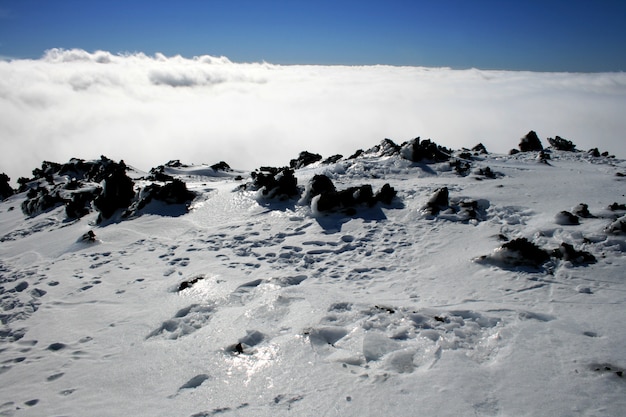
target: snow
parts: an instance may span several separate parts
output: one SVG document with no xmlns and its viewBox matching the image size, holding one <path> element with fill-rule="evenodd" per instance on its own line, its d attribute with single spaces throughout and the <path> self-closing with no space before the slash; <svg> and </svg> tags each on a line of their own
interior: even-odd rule
<svg viewBox="0 0 626 417">
<path fill-rule="evenodd" d="M 316 174 L 327 174 L 339 189 L 370 183 L 375 190 L 387 182 L 399 192 L 393 205 L 358 208 L 356 216 L 316 211 L 315 204 L 257 199 L 256 192 L 239 188 L 241 171 L 214 176 L 207 166 L 178 167 L 165 173 L 182 178 L 197 195 L 188 214 L 172 216 L 154 210 L 137 218 L 95 226 L 96 211 L 77 221 L 66 221 L 62 207 L 28 218 L 18 209 L 26 194 L 18 194 L 0 203 L 0 375 L 0 416 L 72 415 L 89 416 L 273 416 L 277 415 L 328 416 L 420 415 L 435 416 L 615 416 L 623 414 L 626 358 L 625 234 L 616 220 L 626 213 L 608 208 L 612 203 L 625 203 L 624 160 L 554 150 L 548 163 L 537 162 L 536 153 L 475 155 L 472 169 L 490 167 L 499 176 L 457 175 L 447 164 L 412 163 L 397 156 L 371 155 L 327 166 L 315 164 L 295 171 L 300 187 Z M 504 239 L 523 238 L 550 252 L 565 242 L 594 255 L 598 262 L 581 265 L 555 258 L 536 268 L 508 263 L 500 254 Z M 451 207 L 433 216 L 422 210 L 438 188 L 448 187 Z M 573 212 L 583 202 L 593 217 L 579 217 L 579 224 L 558 221 L 561 211 Z M 471 219 L 458 210 L 459 201 L 476 201 L 481 215 Z M 93 229 L 96 242 L 82 241 L 80 237 Z"/>
</svg>

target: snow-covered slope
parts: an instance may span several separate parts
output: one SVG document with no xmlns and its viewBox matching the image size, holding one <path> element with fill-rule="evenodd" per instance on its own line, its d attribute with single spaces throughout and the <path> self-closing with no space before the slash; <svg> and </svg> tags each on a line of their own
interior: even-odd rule
<svg viewBox="0 0 626 417">
<path fill-rule="evenodd" d="M 267 200 L 240 186 L 249 174 L 235 171 L 218 174 L 203 166 L 168 168 L 167 173 L 183 180 L 196 195 L 186 215 L 155 209 L 131 219 L 96 224 L 97 212 L 69 222 L 62 206 L 29 218 L 19 209 L 27 193 L 17 194 L 0 203 L 0 416 L 279 416 L 620 416 L 626 407 L 626 279 L 624 220 L 626 161 L 581 153 L 552 151 L 548 161 L 540 162 L 535 151 L 515 155 L 473 154 L 471 170 L 460 176 L 447 162 L 425 164 L 378 152 L 328 165 L 314 164 L 294 171 L 302 188 L 316 175 L 326 174 L 339 190 L 370 183 L 375 191 L 388 182 L 398 193 L 392 203 L 357 208 L 355 212 L 319 212 L 305 199 Z M 539 262 L 526 259 L 505 244 L 524 237 L 548 254 Z M 432 211 L 427 204 L 443 186 L 449 191 L 449 206 Z M 580 212 L 579 203 L 587 204 L 590 215 L 571 222 L 560 212 Z M 577 256 L 562 256 L 562 243 L 573 245 Z M 91 229 L 97 240 L 80 239 Z"/>
</svg>

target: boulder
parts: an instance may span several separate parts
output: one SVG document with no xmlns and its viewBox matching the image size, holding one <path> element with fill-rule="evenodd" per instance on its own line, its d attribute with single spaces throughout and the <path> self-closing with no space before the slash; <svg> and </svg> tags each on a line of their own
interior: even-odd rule
<svg viewBox="0 0 626 417">
<path fill-rule="evenodd" d="M 400 154 L 404 158 L 414 162 L 426 161 L 427 162 L 441 162 L 448 161 L 450 158 L 451 151 L 434 143 L 429 139 L 421 141 L 419 137 L 403 144 L 400 150 Z"/>
<path fill-rule="evenodd" d="M 485 146 L 481 143 L 479 143 L 471 149 L 472 151 L 477 153 L 480 154 L 488 154 L 488 152 Z"/>
<path fill-rule="evenodd" d="M 521 138 L 519 145 L 520 151 L 524 152 L 535 151 L 539 151 L 544 150 L 540 140 L 535 131 L 530 131 L 525 137 Z"/>
<path fill-rule="evenodd" d="M 429 200 L 426 205 L 424 209 L 426 211 L 432 215 L 437 215 L 440 211 L 449 207 L 449 192 L 447 187 L 443 187 L 436 190 L 433 196 Z"/>
<path fill-rule="evenodd" d="M 94 206 L 100 213 L 99 217 L 97 221 L 99 224 L 102 220 L 110 218 L 118 209 L 124 209 L 129 207 L 135 195 L 134 188 L 134 182 L 125 174 L 126 167 L 122 160 L 121 162 L 113 167 L 112 171 L 104 180 L 102 192 L 94 202 Z"/>
<path fill-rule="evenodd" d="M 286 199 L 294 197 L 301 193 L 297 185 L 297 181 L 293 169 L 285 167 L 281 168 L 267 167 L 261 167 L 260 169 L 251 173 L 253 181 L 252 188 L 261 192 L 262 197 L 273 199 L 272 198 Z"/>
<path fill-rule="evenodd" d="M 299 155 L 297 159 L 292 159 L 290 162 L 290 167 L 293 169 L 298 169 L 322 160 L 322 156 L 318 154 L 314 154 L 307 151 L 302 151 Z"/>
<path fill-rule="evenodd" d="M 571 262 L 576 265 L 582 265 L 594 263 L 596 262 L 596 258 L 591 253 L 584 251 L 578 251 L 570 244 L 563 242 L 560 247 L 552 251 L 552 256 L 555 258 L 560 259 Z"/>
<path fill-rule="evenodd" d="M 215 171 L 231 171 L 231 167 L 225 162 L 223 161 L 219 161 L 221 162 L 211 165 L 211 168 Z"/>
<path fill-rule="evenodd" d="M 386 204 L 390 204 L 396 195 L 396 191 L 388 184 L 384 184 L 378 192 L 374 195 L 372 186 L 368 184 L 352 187 L 338 191 L 330 178 L 325 175 L 315 175 L 310 181 L 307 187 L 307 193 L 304 201 L 310 204 L 316 196 L 316 210 L 320 212 L 345 209 L 348 214 L 356 214 L 355 207 L 360 206 L 372 207 L 378 202 Z"/>
<path fill-rule="evenodd" d="M 552 147 L 557 150 L 564 151 L 574 152 L 576 147 L 572 142 L 566 139 L 557 136 L 554 138 L 549 138 L 547 139 L 551 146 Z"/>
<path fill-rule="evenodd" d="M 499 250 L 500 255 L 502 255 L 505 262 L 514 265 L 525 265 L 539 267 L 550 259 L 550 254 L 525 238 L 518 238 L 503 244 Z"/>
<path fill-rule="evenodd" d="M 0 173 L 0 201 L 5 199 L 13 195 L 15 192 L 9 183 L 10 181 L 10 177 L 9 177 L 4 173 Z"/>
<path fill-rule="evenodd" d="M 580 223 L 578 216 L 575 215 L 570 212 L 566 211 L 560 211 L 555 217 L 555 222 L 560 225 L 579 225 Z"/>
</svg>

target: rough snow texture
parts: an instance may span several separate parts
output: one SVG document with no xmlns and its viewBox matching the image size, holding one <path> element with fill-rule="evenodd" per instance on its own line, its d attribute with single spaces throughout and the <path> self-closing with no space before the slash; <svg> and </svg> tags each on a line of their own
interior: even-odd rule
<svg viewBox="0 0 626 417">
<path fill-rule="evenodd" d="M 90 210 L 80 219 L 68 220 L 62 205 L 27 218 L 19 208 L 27 197 L 23 191 L 0 202 L 0 415 L 9 416 L 215 416 L 623 416 L 626 366 L 625 199 L 625 161 L 582 153 L 550 151 L 550 164 L 538 163 L 536 151 L 507 156 L 482 153 L 471 158 L 471 173 L 487 167 L 500 174 L 484 181 L 482 176 L 459 175 L 448 161 L 426 164 L 405 159 L 386 141 L 373 153 L 325 164 L 315 162 L 293 172 L 300 188 L 317 175 L 327 175 L 339 190 L 368 183 L 376 190 L 388 183 L 397 193 L 393 205 L 359 206 L 353 214 L 314 212 L 314 204 L 300 204 L 297 199 L 257 199 L 258 191 L 239 186 L 250 173 L 199 166 L 166 166 L 158 172 L 182 180 L 196 197 L 185 215 L 173 216 L 157 205 L 140 217 L 96 226 L 97 212 Z M 437 190 L 447 189 L 446 201 L 432 200 Z M 562 212 L 574 212 L 578 222 L 568 221 Z M 525 259 L 526 253 L 542 254 L 539 259 Z M 96 238 L 81 239 L 91 229 Z"/>
</svg>

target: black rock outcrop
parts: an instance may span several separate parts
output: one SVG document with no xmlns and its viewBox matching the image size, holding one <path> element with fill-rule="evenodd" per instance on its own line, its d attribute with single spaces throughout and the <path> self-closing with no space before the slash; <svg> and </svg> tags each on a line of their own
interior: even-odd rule
<svg viewBox="0 0 626 417">
<path fill-rule="evenodd" d="M 311 153 L 307 151 L 302 151 L 299 155 L 297 159 L 292 159 L 290 162 L 290 167 L 293 169 L 298 169 L 322 160 L 322 156 L 318 154 Z"/>
<path fill-rule="evenodd" d="M 10 181 L 10 177 L 4 173 L 0 173 L 0 201 L 5 199 L 13 195 L 15 192 L 9 183 Z"/>
<path fill-rule="evenodd" d="M 134 182 L 126 174 L 126 166 L 122 160 L 120 163 L 115 165 L 109 169 L 111 171 L 104 180 L 102 192 L 99 197 L 95 199 L 94 204 L 95 208 L 100 212 L 98 219 L 98 223 L 105 219 L 112 217 L 116 210 L 128 208 L 132 202 L 133 198 L 135 194 L 134 189 Z"/>
<path fill-rule="evenodd" d="M 287 199 L 295 197 L 300 194 L 300 190 L 297 185 L 297 181 L 293 169 L 285 167 L 281 168 L 267 167 L 262 167 L 251 173 L 252 181 L 251 188 L 260 191 L 263 197 L 271 199 L 275 198 L 282 199 Z M 247 184 L 244 188 L 249 188 Z"/>
<path fill-rule="evenodd" d="M 418 137 L 402 145 L 400 152 L 403 158 L 407 159 L 413 162 L 418 162 L 422 161 L 431 162 L 442 162 L 450 160 L 451 151 L 434 143 L 430 139 L 422 140 Z"/>
<path fill-rule="evenodd" d="M 559 137 L 561 136 L 557 136 L 554 138 L 549 138 L 547 139 L 551 146 L 553 148 L 557 150 L 575 152 L 576 150 L 576 146 L 569 140 Z"/>
<path fill-rule="evenodd" d="M 540 140 L 535 131 L 530 131 L 525 137 L 521 138 L 519 145 L 520 151 L 524 152 L 535 151 L 539 151 L 543 150 L 543 146 Z"/>
<path fill-rule="evenodd" d="M 436 215 L 441 211 L 447 209 L 449 206 L 449 192 L 447 187 L 443 187 L 436 190 L 433 196 L 430 198 L 425 207 L 425 211 L 432 215 Z"/>
<path fill-rule="evenodd" d="M 317 196 L 316 209 L 321 212 L 337 210 L 343 210 L 348 214 L 356 214 L 355 208 L 359 206 L 372 207 L 378 203 L 390 205 L 396 195 L 396 191 L 388 184 L 384 184 L 378 192 L 374 194 L 372 186 L 368 184 L 349 188 L 342 190 L 337 190 L 331 179 L 325 175 L 315 175 L 311 180 L 307 188 L 307 193 L 306 198 L 309 203 Z"/>
</svg>

